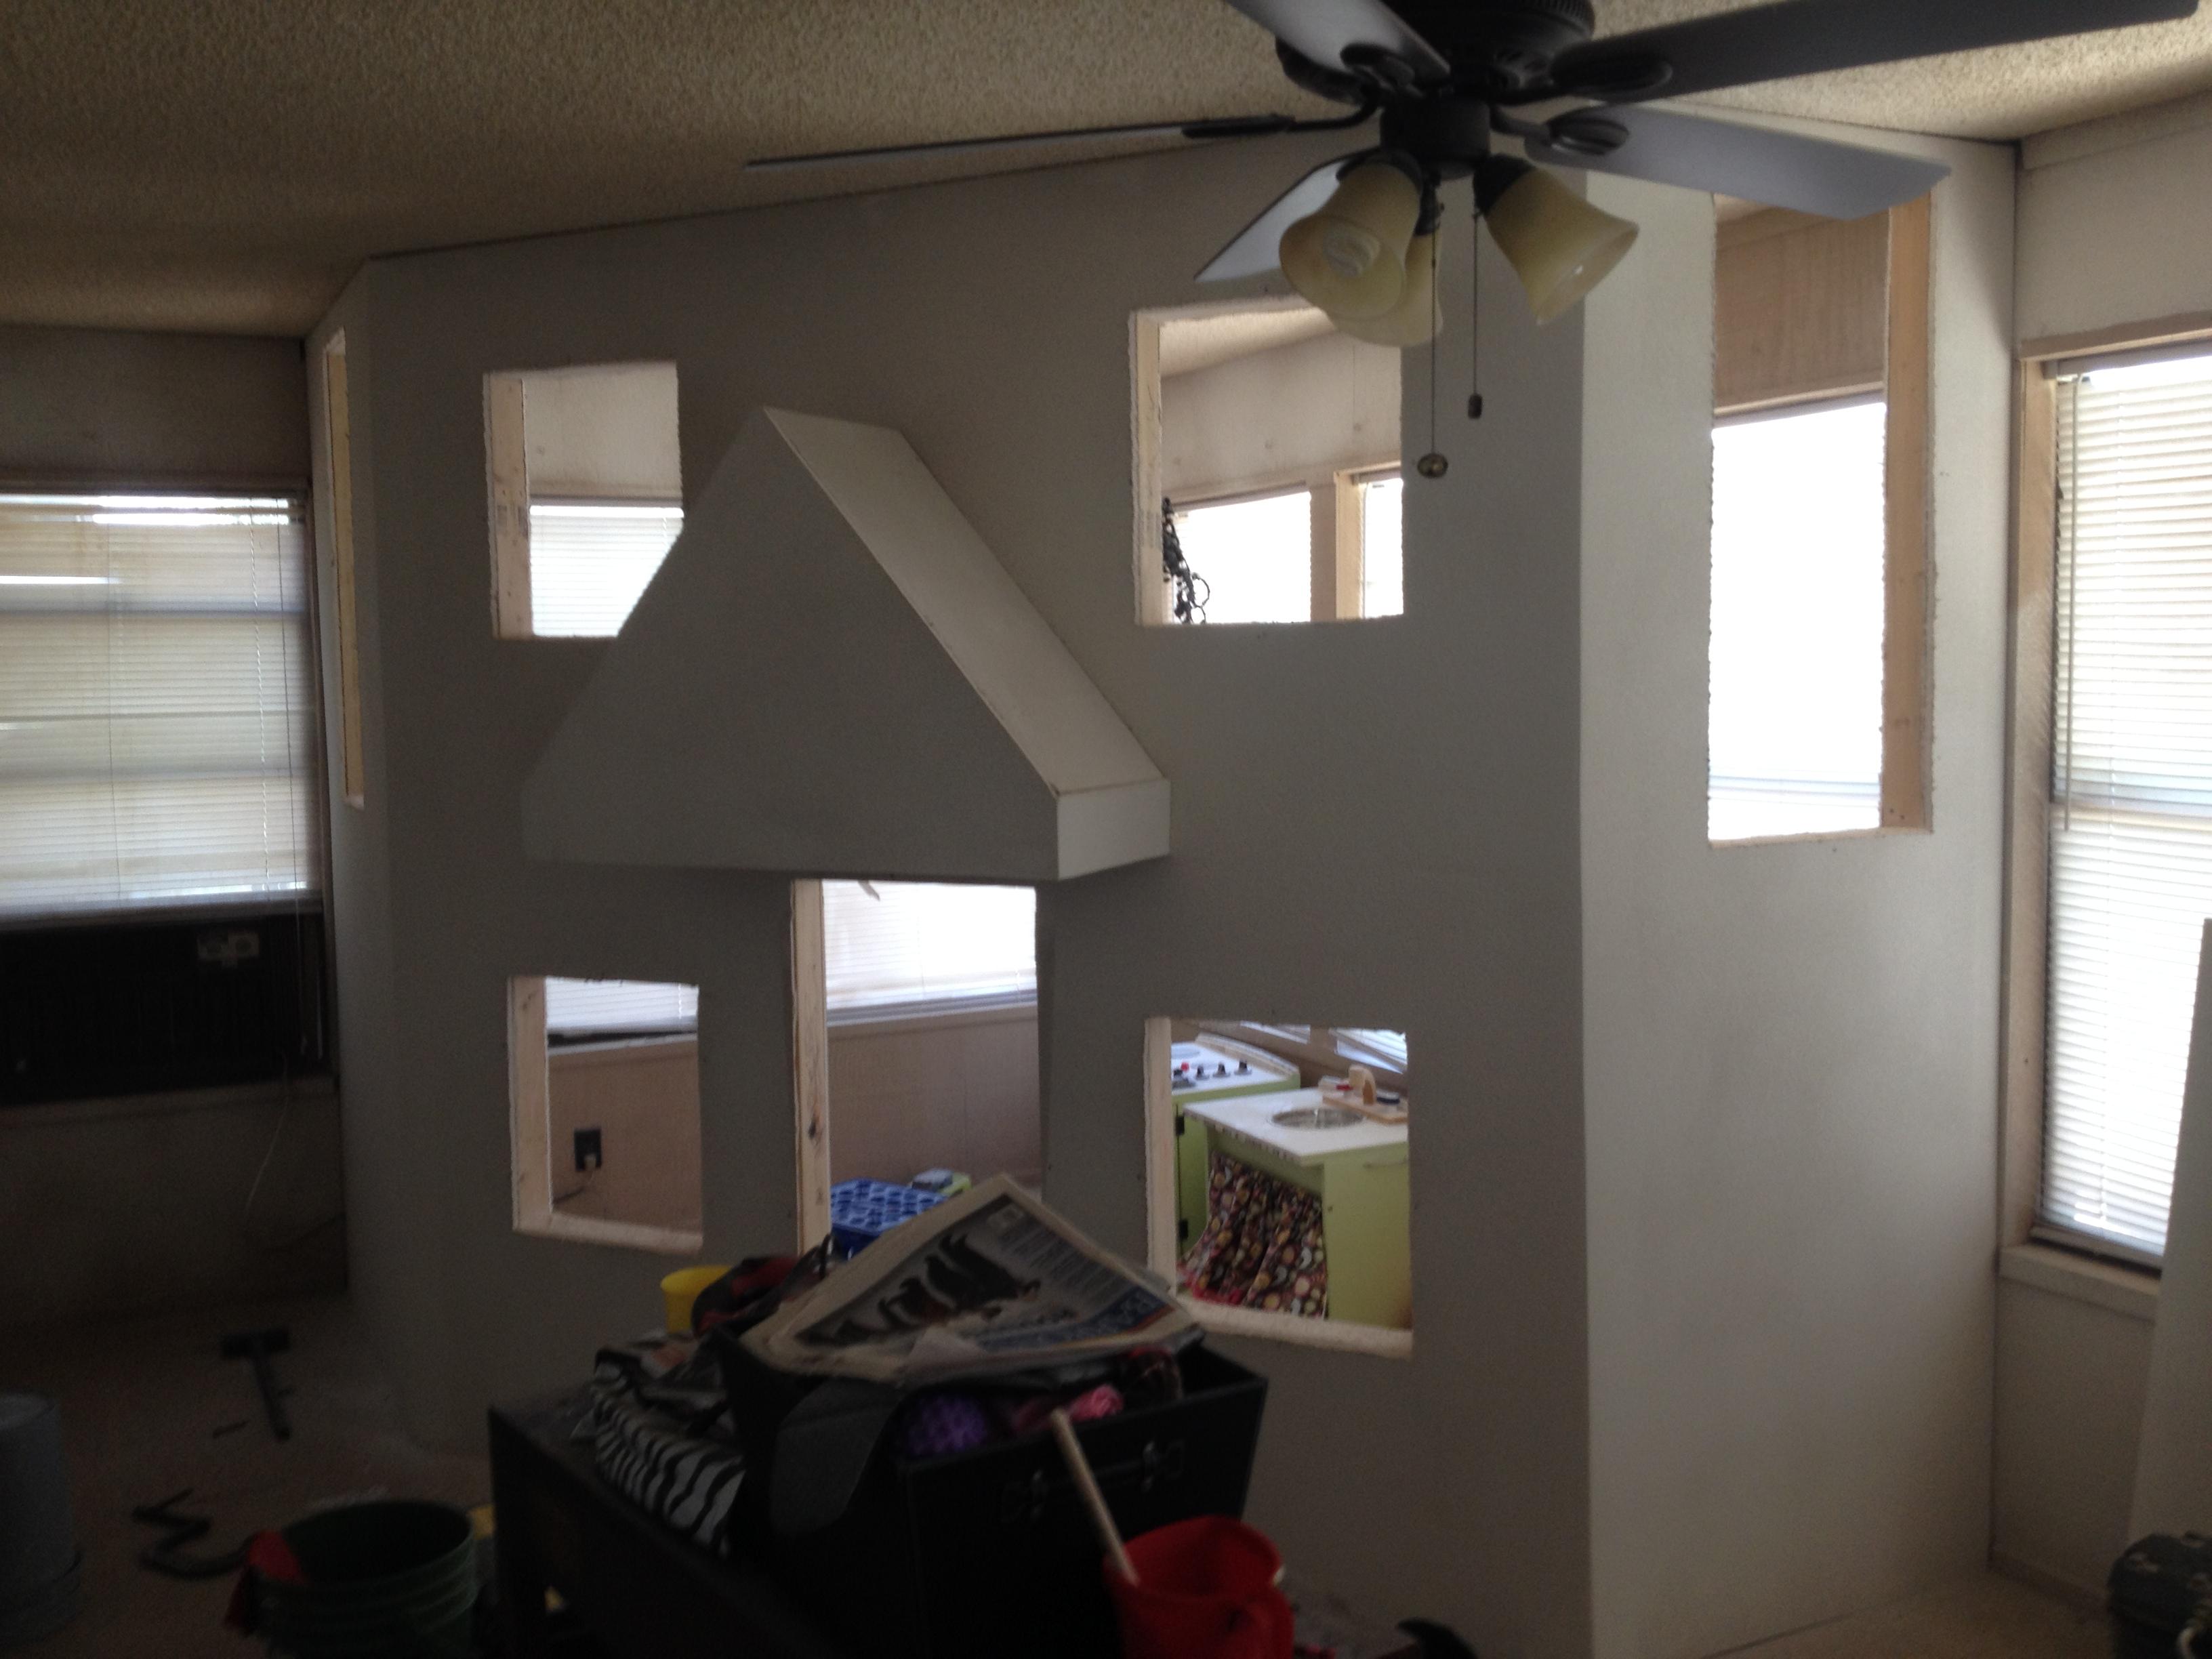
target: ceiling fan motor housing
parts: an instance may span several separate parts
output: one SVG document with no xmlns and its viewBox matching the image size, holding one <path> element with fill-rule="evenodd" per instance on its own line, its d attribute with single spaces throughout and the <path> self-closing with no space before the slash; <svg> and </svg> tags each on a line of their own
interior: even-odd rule
<svg viewBox="0 0 2212 1659">
<path fill-rule="evenodd" d="M 1395 8 L 1451 63 L 1455 84 L 1479 92 L 1508 95 L 1546 84 L 1553 60 L 1562 52 L 1590 40 L 1595 26 L 1592 0 L 1408 0 Z"/>
</svg>

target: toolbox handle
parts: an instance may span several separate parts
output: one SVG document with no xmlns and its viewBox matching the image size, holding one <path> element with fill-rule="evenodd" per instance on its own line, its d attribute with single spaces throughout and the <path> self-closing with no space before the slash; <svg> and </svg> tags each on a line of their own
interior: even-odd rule
<svg viewBox="0 0 2212 1659">
<path fill-rule="evenodd" d="M 1180 1480 L 1186 1465 L 1185 1442 L 1176 1440 L 1164 1443 L 1148 1440 L 1139 1456 L 1117 1463 L 1097 1467 L 1093 1473 L 1102 1490 L 1132 1486 L 1139 1492 L 1148 1493 L 1162 1482 Z M 1041 1467 L 1024 1479 L 1009 1481 L 1002 1491 L 1001 1525 L 1042 1525 L 1055 1499 L 1075 1494 L 1075 1483 L 1071 1476 L 1053 1477 Z"/>
</svg>

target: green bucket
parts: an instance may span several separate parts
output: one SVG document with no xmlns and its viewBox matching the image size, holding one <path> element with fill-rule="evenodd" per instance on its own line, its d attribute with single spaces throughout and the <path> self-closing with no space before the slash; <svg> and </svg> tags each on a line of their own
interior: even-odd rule
<svg viewBox="0 0 2212 1659">
<path fill-rule="evenodd" d="M 389 1501 L 349 1505 L 310 1516 L 281 1529 L 307 1580 L 297 1584 L 262 1577 L 258 1584 L 260 1630 L 272 1653 L 303 1659 L 456 1659 L 472 1652 L 472 1614 L 477 1594 L 477 1557 L 470 1520 L 459 1509 L 428 1502 Z"/>
</svg>

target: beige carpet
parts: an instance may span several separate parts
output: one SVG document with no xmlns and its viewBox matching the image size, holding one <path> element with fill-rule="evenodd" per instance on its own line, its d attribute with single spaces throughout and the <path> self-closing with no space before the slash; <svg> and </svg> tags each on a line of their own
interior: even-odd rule
<svg viewBox="0 0 2212 1659">
<path fill-rule="evenodd" d="M 210 1546 L 294 1517 L 324 1499 L 367 1492 L 434 1498 L 468 1506 L 488 1498 L 488 1473 L 483 1460 L 422 1452 L 398 1433 L 391 1394 L 376 1376 L 349 1306 L 341 1297 L 174 1316 L 104 1332 L 0 1333 L 0 1388 L 33 1388 L 61 1401 L 80 1541 L 87 1554 L 86 1609 L 67 1630 L 21 1650 L 28 1659 L 240 1659 L 258 1650 L 221 1626 L 228 1580 L 185 1583 L 138 1568 L 135 1553 L 153 1535 L 128 1519 L 130 1507 L 191 1486 L 186 1508 L 216 1520 Z M 1984 1575 L 1944 1586 L 1913 1600 L 1741 1650 L 1729 1659 L 2105 1659 L 2110 1650 L 2102 1620 L 2003 1578 Z M 280 1445 L 269 1435 L 248 1366 L 217 1357 L 222 1332 L 280 1323 L 290 1326 L 294 1350 L 277 1361 L 295 1426 L 294 1439 Z"/>
<path fill-rule="evenodd" d="M 1987 1574 L 1945 1585 L 1910 1601 L 1814 1627 L 1739 1650 L 1727 1659 L 2109 1659 L 2112 1644 L 2102 1614 L 2069 1605 L 2009 1579 Z"/>
<path fill-rule="evenodd" d="M 201 1547 L 228 1547 L 252 1529 L 291 1520 L 324 1499 L 365 1492 L 473 1504 L 489 1498 L 489 1474 L 483 1460 L 424 1453 L 398 1433 L 390 1391 L 378 1380 L 346 1302 L 326 1297 L 179 1315 L 102 1331 L 0 1332 L 0 1388 L 31 1388 L 60 1401 L 79 1542 L 86 1555 L 84 1609 L 70 1627 L 20 1650 L 28 1659 L 248 1659 L 260 1649 L 221 1626 L 229 1580 L 177 1581 L 141 1569 L 135 1555 L 157 1535 L 128 1518 L 131 1507 L 193 1487 L 184 1510 L 211 1517 L 216 1526 Z M 280 1444 L 270 1433 L 248 1364 L 218 1358 L 222 1333 L 281 1323 L 290 1327 L 293 1350 L 276 1361 L 294 1425 L 294 1438 Z"/>
</svg>

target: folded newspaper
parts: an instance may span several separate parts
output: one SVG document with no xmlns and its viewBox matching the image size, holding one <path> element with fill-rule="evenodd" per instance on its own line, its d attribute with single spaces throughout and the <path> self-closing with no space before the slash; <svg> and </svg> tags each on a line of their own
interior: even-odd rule
<svg viewBox="0 0 2212 1659">
<path fill-rule="evenodd" d="M 902 1223 L 741 1339 L 759 1360 L 785 1371 L 908 1386 L 951 1377 L 1058 1366 L 1151 1344 L 1178 1347 L 1198 1334 L 1194 1321 L 1163 1285 L 1100 1248 L 1003 1175 Z"/>
</svg>

